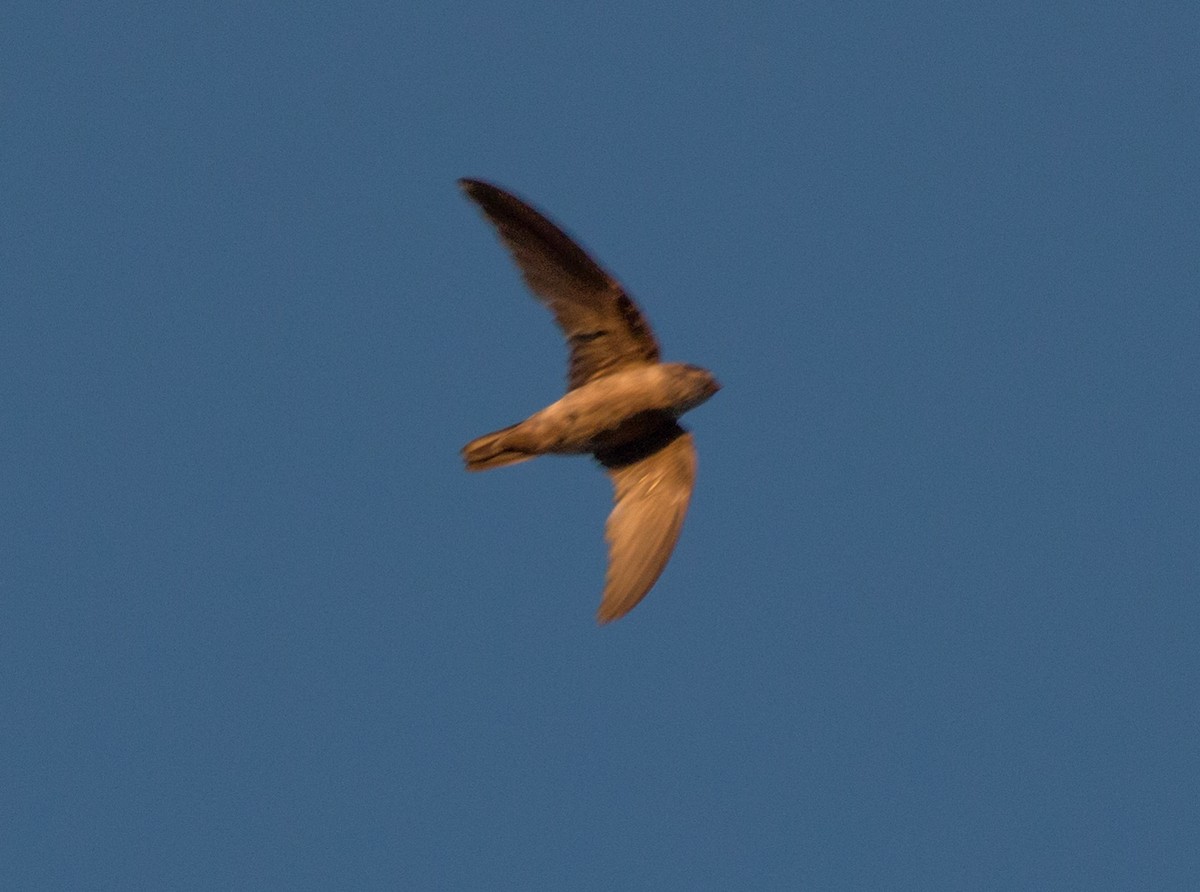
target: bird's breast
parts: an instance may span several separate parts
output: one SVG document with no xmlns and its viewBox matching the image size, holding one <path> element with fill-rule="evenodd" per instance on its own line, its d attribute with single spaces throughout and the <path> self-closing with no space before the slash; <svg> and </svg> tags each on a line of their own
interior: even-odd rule
<svg viewBox="0 0 1200 892">
<path fill-rule="evenodd" d="M 657 367 L 652 366 L 618 372 L 599 378 L 569 392 L 560 400 L 530 417 L 522 426 L 551 452 L 570 453 L 589 453 L 616 446 L 635 438 L 673 416 L 669 395 L 661 385 L 661 376 L 655 374 Z"/>
</svg>

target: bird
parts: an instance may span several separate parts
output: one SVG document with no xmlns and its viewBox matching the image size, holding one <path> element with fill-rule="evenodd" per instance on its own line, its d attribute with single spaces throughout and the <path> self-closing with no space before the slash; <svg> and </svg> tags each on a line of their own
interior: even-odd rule
<svg viewBox="0 0 1200 892">
<path fill-rule="evenodd" d="M 532 292 L 552 313 L 569 347 L 566 395 L 521 422 L 474 439 L 460 451 L 468 471 L 480 471 L 519 463 L 543 454 L 591 454 L 611 479 L 615 504 L 605 524 L 609 563 L 596 619 L 602 625 L 624 616 L 641 601 L 660 577 L 677 542 L 693 491 L 697 462 L 692 435 L 678 423 L 679 416 L 711 398 L 721 387 L 710 371 L 691 364 L 660 362 L 660 348 L 644 315 L 624 288 L 555 223 L 512 193 L 483 180 L 463 178 L 458 184 L 494 227 Z"/>
</svg>

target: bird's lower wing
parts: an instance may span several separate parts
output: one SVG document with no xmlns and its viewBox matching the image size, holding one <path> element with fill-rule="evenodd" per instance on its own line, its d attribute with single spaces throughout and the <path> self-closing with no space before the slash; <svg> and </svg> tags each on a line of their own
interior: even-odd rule
<svg viewBox="0 0 1200 892">
<path fill-rule="evenodd" d="M 697 461 L 692 436 L 671 421 L 671 428 L 662 432 L 665 444 L 645 456 L 623 464 L 606 464 L 614 486 L 614 508 L 606 522 L 606 538 L 609 544 L 609 563 L 602 601 L 596 617 L 601 624 L 624 616 L 645 596 L 665 568 L 679 535 L 689 503 L 695 477 Z"/>
</svg>

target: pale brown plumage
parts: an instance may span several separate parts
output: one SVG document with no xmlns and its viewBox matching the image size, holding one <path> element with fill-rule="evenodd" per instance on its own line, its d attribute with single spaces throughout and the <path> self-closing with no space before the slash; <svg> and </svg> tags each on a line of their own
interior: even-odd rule
<svg viewBox="0 0 1200 892">
<path fill-rule="evenodd" d="M 603 624 L 624 615 L 644 597 L 662 572 L 678 539 L 695 479 L 696 455 L 691 436 L 675 422 L 679 415 L 710 397 L 720 387 L 708 372 L 693 366 L 659 363 L 659 348 L 646 321 L 624 289 L 552 222 L 513 195 L 483 181 L 463 179 L 460 184 L 494 224 L 533 292 L 551 309 L 569 344 L 568 395 L 521 423 L 477 439 L 462 449 L 469 470 L 482 470 L 514 463 L 545 453 L 574 454 L 591 452 L 606 469 L 614 485 L 614 508 L 605 526 L 610 562 L 597 619 Z"/>
<path fill-rule="evenodd" d="M 649 456 L 625 465 L 609 467 L 608 472 L 614 486 L 614 508 L 606 522 L 605 531 L 610 557 L 598 618 L 603 623 L 621 617 L 634 607 L 654 584 L 665 567 L 680 533 L 688 507 L 695 478 L 697 459 L 691 435 L 675 424 L 671 440 Z"/>
</svg>

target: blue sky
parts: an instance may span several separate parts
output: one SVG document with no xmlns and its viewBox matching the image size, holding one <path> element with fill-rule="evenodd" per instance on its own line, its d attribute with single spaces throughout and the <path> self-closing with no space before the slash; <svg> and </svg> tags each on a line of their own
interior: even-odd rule
<svg viewBox="0 0 1200 892">
<path fill-rule="evenodd" d="M 19 1 L 5 12 L 0 65 L 0 486 L 0 781 L 4 888 L 345 889 L 746 889 L 1195 888 L 1200 884 L 1200 509 L 1200 206 L 1197 11 L 1187 4 L 703 3 L 351 3 L 67 6 Z M 654 591 L 624 621 L 596 628 L 610 486 L 588 459 L 546 459 L 475 476 L 461 470 L 459 446 L 559 397 L 566 351 L 487 226 L 454 185 L 459 176 L 486 177 L 523 195 L 575 234 L 641 303 L 669 358 L 712 368 L 725 389 L 687 417 L 701 455 L 697 489 L 677 552 Z"/>
</svg>

